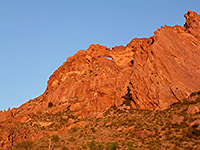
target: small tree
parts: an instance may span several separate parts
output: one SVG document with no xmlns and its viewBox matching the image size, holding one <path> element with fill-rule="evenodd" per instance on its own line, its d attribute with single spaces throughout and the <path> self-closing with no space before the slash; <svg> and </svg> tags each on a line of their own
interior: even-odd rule
<svg viewBox="0 0 200 150">
<path fill-rule="evenodd" d="M 118 143 L 119 142 L 112 142 L 106 145 L 106 150 L 117 150 L 119 148 Z"/>
<path fill-rule="evenodd" d="M 48 106 L 50 109 L 53 105 L 53 103 L 51 102 L 50 103 L 49 101 Z"/>
<path fill-rule="evenodd" d="M 59 141 L 59 136 L 57 135 L 52 135 L 51 137 L 52 141 L 57 142 Z"/>
</svg>

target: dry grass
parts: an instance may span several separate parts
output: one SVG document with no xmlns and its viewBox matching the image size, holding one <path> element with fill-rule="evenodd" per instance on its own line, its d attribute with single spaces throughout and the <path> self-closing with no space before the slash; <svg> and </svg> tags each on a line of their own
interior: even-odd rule
<svg viewBox="0 0 200 150">
<path fill-rule="evenodd" d="M 200 146 L 200 131 L 196 129 L 196 126 L 190 127 L 189 124 L 195 120 L 200 119 L 200 113 L 192 114 L 187 114 L 187 108 L 191 105 L 200 105 L 198 94 L 192 96 L 192 97 L 196 96 L 196 100 L 194 101 L 187 100 L 174 104 L 168 109 L 160 111 L 156 111 L 129 109 L 125 109 L 121 110 L 116 107 L 112 107 L 104 113 L 104 118 L 86 118 L 81 120 L 76 119 L 71 112 L 67 108 L 65 111 L 52 115 L 46 113 L 33 117 L 31 121 L 23 125 L 23 126 L 32 130 L 40 130 L 46 132 L 56 133 L 51 136 L 51 148 L 55 150 L 78 149 L 82 150 L 84 149 L 97 150 L 95 149 L 106 150 L 122 149 L 127 150 L 140 150 L 175 149 L 198 149 Z M 32 150 L 37 149 L 48 149 L 49 145 L 49 137 L 47 133 L 47 136 L 39 140 L 28 143 L 19 143 L 13 148 L 26 149 L 28 145 Z M 81 127 L 74 127 L 69 130 L 65 129 L 68 120 L 62 120 L 63 115 L 75 120 L 74 124 L 78 124 L 80 122 L 87 122 L 87 124 Z M 43 121 L 53 122 L 50 126 L 44 127 L 39 126 L 37 123 Z M 176 117 L 181 117 L 185 117 L 182 121 L 174 123 L 172 120 Z M 62 130 L 63 132 L 56 132 Z"/>
</svg>

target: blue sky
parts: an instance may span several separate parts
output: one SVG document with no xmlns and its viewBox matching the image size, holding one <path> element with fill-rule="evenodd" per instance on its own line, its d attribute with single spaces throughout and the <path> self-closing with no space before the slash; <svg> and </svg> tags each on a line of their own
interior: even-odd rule
<svg viewBox="0 0 200 150">
<path fill-rule="evenodd" d="M 155 30 L 164 25 L 168 25 L 173 26 L 177 24 L 183 26 L 185 21 L 184 14 L 190 9 L 200 14 L 200 0 L 110 0 L 0 0 L 0 110 L 6 110 L 10 107 L 18 107 L 25 102 L 42 94 L 46 87 L 48 79 L 53 72 L 70 56 L 74 55 L 78 50 L 82 49 L 86 50 L 90 44 L 97 43 L 110 47 L 121 45 L 126 45 L 131 39 L 136 38 L 148 37 L 153 36 Z"/>
</svg>

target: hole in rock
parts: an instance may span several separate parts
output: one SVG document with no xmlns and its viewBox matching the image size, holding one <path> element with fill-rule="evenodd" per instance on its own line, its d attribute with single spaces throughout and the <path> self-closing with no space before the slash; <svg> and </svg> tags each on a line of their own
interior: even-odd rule
<svg viewBox="0 0 200 150">
<path fill-rule="evenodd" d="M 115 60 L 111 57 L 104 56 L 104 58 L 114 61 Z"/>
</svg>

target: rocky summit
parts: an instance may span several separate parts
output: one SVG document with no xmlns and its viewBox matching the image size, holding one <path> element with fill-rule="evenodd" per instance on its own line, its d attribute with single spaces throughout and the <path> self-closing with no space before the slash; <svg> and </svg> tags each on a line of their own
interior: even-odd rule
<svg viewBox="0 0 200 150">
<path fill-rule="evenodd" d="M 55 133 L 59 134 L 70 129 L 75 125 L 79 127 L 87 125 L 87 121 L 77 122 L 89 118 L 102 118 L 105 112 L 114 107 L 118 109 L 123 107 L 140 111 L 163 111 L 169 109 L 172 104 L 183 102 L 183 99 L 188 97 L 193 93 L 200 90 L 200 16 L 195 12 L 190 10 L 185 15 L 186 21 L 183 27 L 177 25 L 173 27 L 165 26 L 157 29 L 152 37 L 148 38 L 134 39 L 125 46 L 116 46 L 111 49 L 105 46 L 96 44 L 90 45 L 87 50 L 80 50 L 73 56 L 68 58 L 51 76 L 44 94 L 34 99 L 29 101 L 18 108 L 9 109 L 8 111 L 0 112 L 0 148 L 5 149 L 12 148 L 17 149 L 16 144 L 23 141 L 32 141 L 49 136 Z M 57 124 L 60 120 L 53 121 L 49 118 L 44 116 L 55 116 L 63 114 L 60 118 L 65 123 L 51 130 L 46 128 Z M 143 136 L 154 135 L 155 131 L 142 130 L 141 133 L 145 132 Z M 188 111 L 195 111 L 200 109 L 199 105 L 191 107 Z M 173 122 L 182 122 L 184 118 L 176 117 Z M 51 142 L 47 145 L 51 148 Z M 136 132 L 142 136 L 139 131 Z"/>
</svg>

